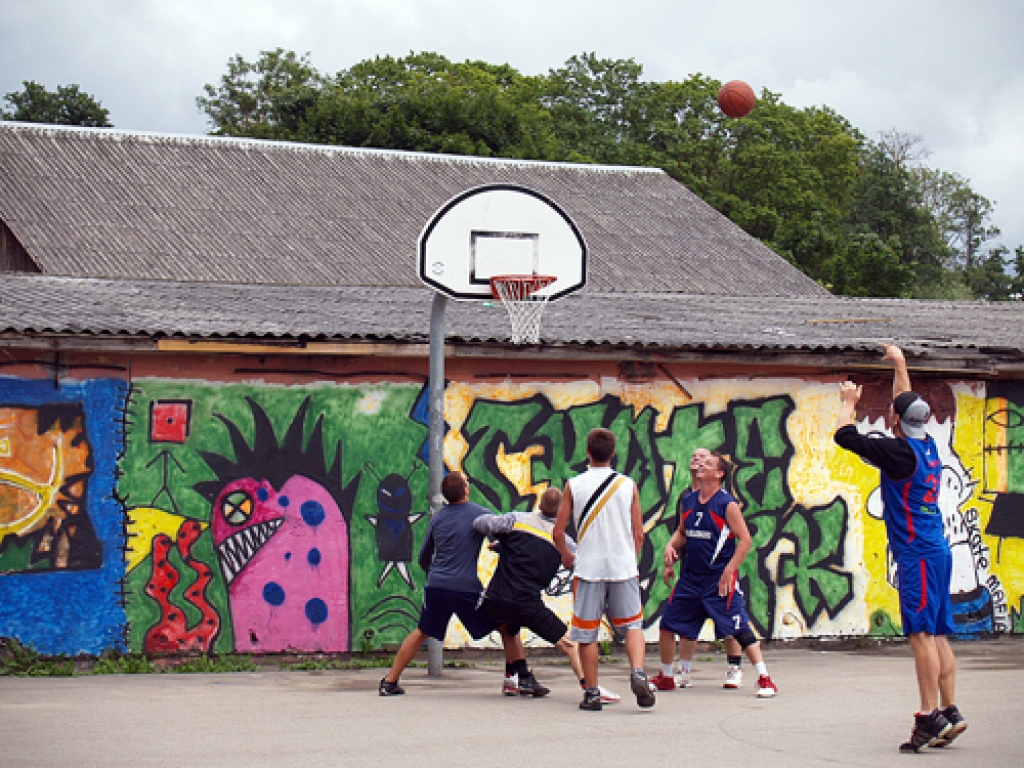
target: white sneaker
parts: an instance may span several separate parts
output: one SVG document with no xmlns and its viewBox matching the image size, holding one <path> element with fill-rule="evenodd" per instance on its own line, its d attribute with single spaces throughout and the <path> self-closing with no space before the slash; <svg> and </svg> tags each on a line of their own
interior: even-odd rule
<svg viewBox="0 0 1024 768">
<path fill-rule="evenodd" d="M 618 704 L 621 700 L 621 696 L 618 694 L 602 686 L 599 686 L 601 704 Z"/>
<path fill-rule="evenodd" d="M 680 669 L 674 669 L 672 672 L 672 679 L 676 681 L 676 688 L 688 688 L 693 684 L 693 680 L 688 672 L 684 672 Z"/>
<path fill-rule="evenodd" d="M 512 674 L 514 675 L 504 677 L 502 689 L 503 696 L 519 696 L 519 683 L 518 674 Z"/>
<path fill-rule="evenodd" d="M 723 685 L 723 688 L 728 689 L 738 689 L 742 687 L 742 670 L 740 666 L 730 665 L 728 668 Z"/>
</svg>

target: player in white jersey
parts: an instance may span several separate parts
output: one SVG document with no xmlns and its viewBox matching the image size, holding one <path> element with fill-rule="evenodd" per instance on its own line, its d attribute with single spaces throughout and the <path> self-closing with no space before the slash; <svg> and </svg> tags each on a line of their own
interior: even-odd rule
<svg viewBox="0 0 1024 768">
<path fill-rule="evenodd" d="M 626 650 L 632 669 L 630 684 L 639 706 L 646 708 L 654 705 L 655 697 L 644 671 L 645 640 L 642 629 L 643 614 L 637 562 L 645 537 L 638 491 L 632 479 L 613 470 L 610 464 L 615 454 L 615 437 L 609 429 L 597 428 L 589 433 L 587 441 L 589 470 L 566 483 L 552 537 L 566 568 L 574 569 L 574 604 L 570 636 L 578 645 L 587 688 L 580 709 L 598 711 L 602 709 L 598 675 L 599 652 L 597 642 L 601 619 L 606 612 L 613 626 L 625 633 Z M 568 548 L 565 535 L 570 519 L 575 523 L 577 547 L 575 555 Z"/>
</svg>

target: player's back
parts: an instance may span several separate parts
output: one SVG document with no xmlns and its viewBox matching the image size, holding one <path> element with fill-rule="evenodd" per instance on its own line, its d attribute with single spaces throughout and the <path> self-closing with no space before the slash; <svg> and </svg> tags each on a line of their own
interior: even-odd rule
<svg viewBox="0 0 1024 768">
<path fill-rule="evenodd" d="M 479 592 L 482 588 L 477 572 L 477 561 L 484 536 L 473 528 L 473 521 L 481 515 L 489 514 L 489 510 L 469 501 L 445 506 L 431 519 L 431 533 L 434 544 L 434 557 L 428 573 L 427 586 L 470 592 Z"/>
<path fill-rule="evenodd" d="M 577 533 L 577 545 L 575 576 L 590 581 L 614 581 L 625 580 L 638 575 L 632 525 L 632 503 L 636 487 L 632 479 L 608 467 L 592 467 L 569 482 L 573 504 L 573 519 Z"/>
<path fill-rule="evenodd" d="M 538 513 L 511 512 L 514 519 L 511 531 L 500 536 L 499 562 L 494 575 L 487 589 L 488 597 L 508 602 L 533 602 L 541 599 L 541 592 L 549 585 L 561 566 L 561 556 L 553 543 L 552 534 L 554 519 Z"/>
</svg>

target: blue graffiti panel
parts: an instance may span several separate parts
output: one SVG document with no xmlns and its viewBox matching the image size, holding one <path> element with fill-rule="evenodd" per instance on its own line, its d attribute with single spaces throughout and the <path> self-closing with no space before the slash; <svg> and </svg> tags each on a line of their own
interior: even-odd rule
<svg viewBox="0 0 1024 768">
<path fill-rule="evenodd" d="M 116 461 L 124 446 L 123 421 L 127 384 L 111 379 L 60 382 L 0 377 L 0 636 L 12 637 L 42 653 L 96 654 L 123 646 L 126 618 L 120 597 L 124 568 L 124 512 L 114 493 Z"/>
</svg>

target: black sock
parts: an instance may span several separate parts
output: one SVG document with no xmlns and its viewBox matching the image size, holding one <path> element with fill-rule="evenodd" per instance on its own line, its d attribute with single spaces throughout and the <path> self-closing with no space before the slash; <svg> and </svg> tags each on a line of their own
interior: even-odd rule
<svg viewBox="0 0 1024 768">
<path fill-rule="evenodd" d="M 512 676 L 514 674 L 513 665 L 512 663 L 506 662 L 505 667 L 505 676 L 508 677 Z"/>
<path fill-rule="evenodd" d="M 734 666 L 741 666 L 742 660 L 742 656 L 727 656 L 727 661 L 729 665 Z"/>
<path fill-rule="evenodd" d="M 529 669 L 525 659 L 521 659 L 512 663 L 511 667 L 512 669 L 511 674 L 518 674 L 521 679 L 529 675 Z"/>
</svg>

